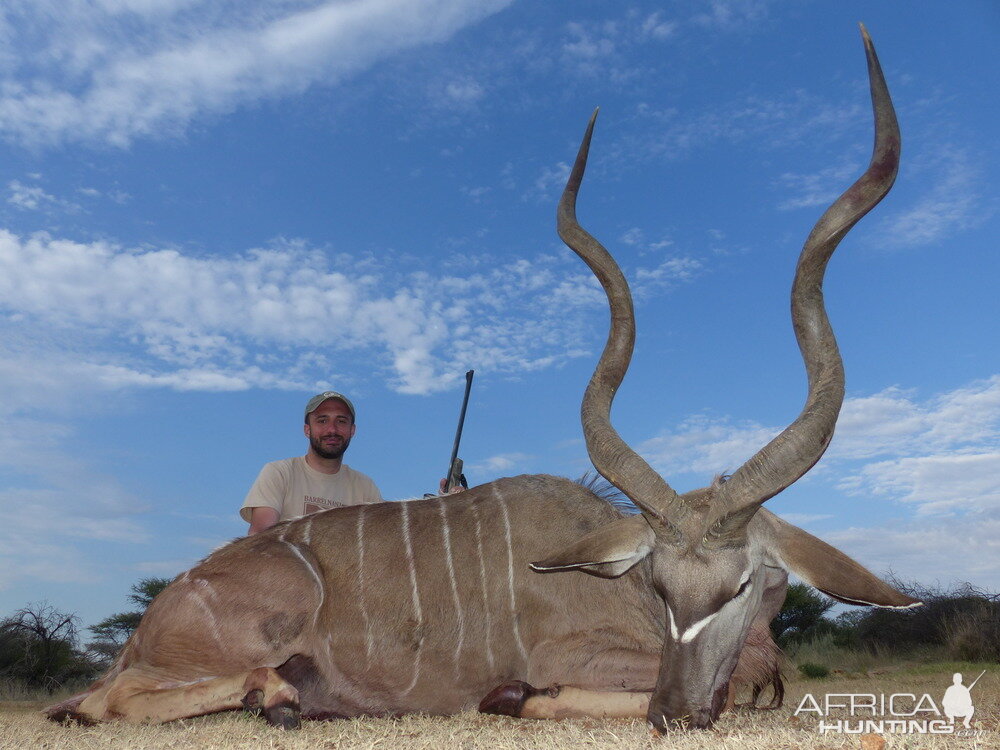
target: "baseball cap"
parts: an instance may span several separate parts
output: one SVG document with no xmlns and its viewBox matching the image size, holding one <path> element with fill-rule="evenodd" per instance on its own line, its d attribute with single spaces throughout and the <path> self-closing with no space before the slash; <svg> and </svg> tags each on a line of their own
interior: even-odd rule
<svg viewBox="0 0 1000 750">
<path fill-rule="evenodd" d="M 311 398 L 306 405 L 304 415 L 306 418 L 325 401 L 329 399 L 336 399 L 341 401 L 346 405 L 352 416 L 352 420 L 356 421 L 355 409 L 353 404 L 347 397 L 340 393 L 332 391 L 326 391 Z"/>
</svg>

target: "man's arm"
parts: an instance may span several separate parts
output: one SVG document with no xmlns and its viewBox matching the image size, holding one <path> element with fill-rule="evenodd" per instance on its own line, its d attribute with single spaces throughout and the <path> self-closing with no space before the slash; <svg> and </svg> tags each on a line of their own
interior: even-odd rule
<svg viewBox="0 0 1000 750">
<path fill-rule="evenodd" d="M 277 523 L 279 519 L 279 514 L 277 510 L 273 508 L 265 506 L 259 506 L 251 509 L 251 516 L 249 529 L 247 535 L 253 535 L 269 528 Z"/>
<path fill-rule="evenodd" d="M 241 517 L 249 523 L 248 535 L 253 535 L 270 527 L 277 523 L 281 515 L 286 488 L 290 482 L 285 462 L 272 462 L 264 466 L 251 488 L 240 510 Z"/>
</svg>

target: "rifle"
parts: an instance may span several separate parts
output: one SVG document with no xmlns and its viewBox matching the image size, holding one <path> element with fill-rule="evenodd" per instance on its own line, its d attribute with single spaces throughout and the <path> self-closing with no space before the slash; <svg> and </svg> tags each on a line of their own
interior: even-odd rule
<svg viewBox="0 0 1000 750">
<path fill-rule="evenodd" d="M 984 675 L 986 670 L 983 670 L 977 678 L 973 681 L 971 685 L 969 685 L 968 689 L 971 693 L 972 688 L 975 687 L 976 683 L 978 683 L 979 679 Z"/>
<path fill-rule="evenodd" d="M 445 493 L 449 492 L 453 487 L 459 484 L 464 488 L 468 488 L 468 484 L 463 472 L 463 461 L 457 457 L 463 429 L 474 374 L 474 370 L 469 370 L 466 374 L 466 385 L 455 438 L 445 485 Z"/>
</svg>

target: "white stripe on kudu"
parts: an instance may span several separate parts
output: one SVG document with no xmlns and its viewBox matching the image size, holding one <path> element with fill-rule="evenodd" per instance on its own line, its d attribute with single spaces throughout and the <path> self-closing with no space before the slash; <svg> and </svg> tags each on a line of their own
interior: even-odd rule
<svg viewBox="0 0 1000 750">
<path fill-rule="evenodd" d="M 672 638 L 676 641 L 683 643 L 688 643 L 692 641 L 705 626 L 717 616 L 718 611 L 710 614 L 704 618 L 698 621 L 682 632 L 679 631 L 674 618 L 672 610 L 668 604 L 667 609 L 669 620 L 669 625 Z"/>
<path fill-rule="evenodd" d="M 365 598 L 364 569 L 364 554 L 365 550 L 364 537 L 365 506 L 361 504 L 358 508 L 356 531 L 356 547 L 358 560 L 357 575 L 357 598 L 365 632 L 366 656 L 366 667 L 371 656 L 374 644 L 372 631 Z"/>
<path fill-rule="evenodd" d="M 416 623 L 416 647 L 412 681 L 403 694 L 411 692 L 418 682 L 420 674 L 420 665 L 423 642 L 423 622 L 422 611 L 417 584 L 416 570 L 409 525 L 409 507 L 407 501 L 401 501 L 401 520 L 404 544 L 408 563 L 411 588 L 411 595 Z"/>
<path fill-rule="evenodd" d="M 477 504 L 474 502 L 470 504 L 475 520 L 475 529 L 481 585 L 483 597 L 483 609 L 485 621 L 486 647 L 487 659 L 491 670 L 495 669 L 495 661 L 492 648 L 492 624 L 491 609 L 488 594 L 487 577 L 482 539 L 481 524 Z"/>
<path fill-rule="evenodd" d="M 308 516 L 304 526 L 302 543 L 305 545 L 309 545 L 311 538 L 311 527 L 314 520 L 312 516 Z"/>
<path fill-rule="evenodd" d="M 442 522 L 442 533 L 446 556 L 446 560 L 458 628 L 458 636 L 454 654 L 454 667 L 456 679 L 459 674 L 460 655 L 464 642 L 465 619 L 459 595 L 451 545 L 450 532 L 446 511 L 445 498 L 439 498 L 438 507 Z"/>
<path fill-rule="evenodd" d="M 302 563 L 309 571 L 312 575 L 319 592 L 319 602 L 314 613 L 313 623 L 314 627 L 318 622 L 319 615 L 325 600 L 325 590 L 323 582 L 318 573 L 312 565 L 304 556 L 296 544 L 286 541 L 282 542 L 291 549 Z"/>
<path fill-rule="evenodd" d="M 705 626 L 717 616 L 718 612 L 710 614 L 701 620 L 695 623 L 685 631 L 681 638 L 682 643 L 687 643 L 694 639 Z"/>
<path fill-rule="evenodd" d="M 220 637 L 218 621 L 213 610 L 205 600 L 200 589 L 204 589 L 208 591 L 211 597 L 215 598 L 215 593 L 208 581 L 201 579 L 192 579 L 193 587 L 190 594 L 205 615 L 211 626 L 211 632 L 212 638 L 218 649 L 224 649 Z"/>
<path fill-rule="evenodd" d="M 512 544 L 511 528 L 507 505 L 498 487 L 494 485 L 494 493 L 500 505 L 504 522 L 505 536 L 507 550 L 509 603 L 512 626 L 516 644 L 523 659 L 527 659 L 527 653 L 521 637 L 516 606 L 514 584 L 514 570 Z"/>
</svg>

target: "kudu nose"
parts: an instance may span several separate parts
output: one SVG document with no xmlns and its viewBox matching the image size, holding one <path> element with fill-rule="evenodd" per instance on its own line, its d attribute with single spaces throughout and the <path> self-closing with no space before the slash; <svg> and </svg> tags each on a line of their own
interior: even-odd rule
<svg viewBox="0 0 1000 750">
<path fill-rule="evenodd" d="M 674 696 L 674 699 L 657 700 L 655 696 L 650 703 L 647 719 L 651 727 L 659 733 L 688 729 L 705 729 L 711 727 L 721 711 L 714 708 L 717 701 L 713 699 L 711 707 L 693 705 L 685 700 L 682 696 Z"/>
</svg>

